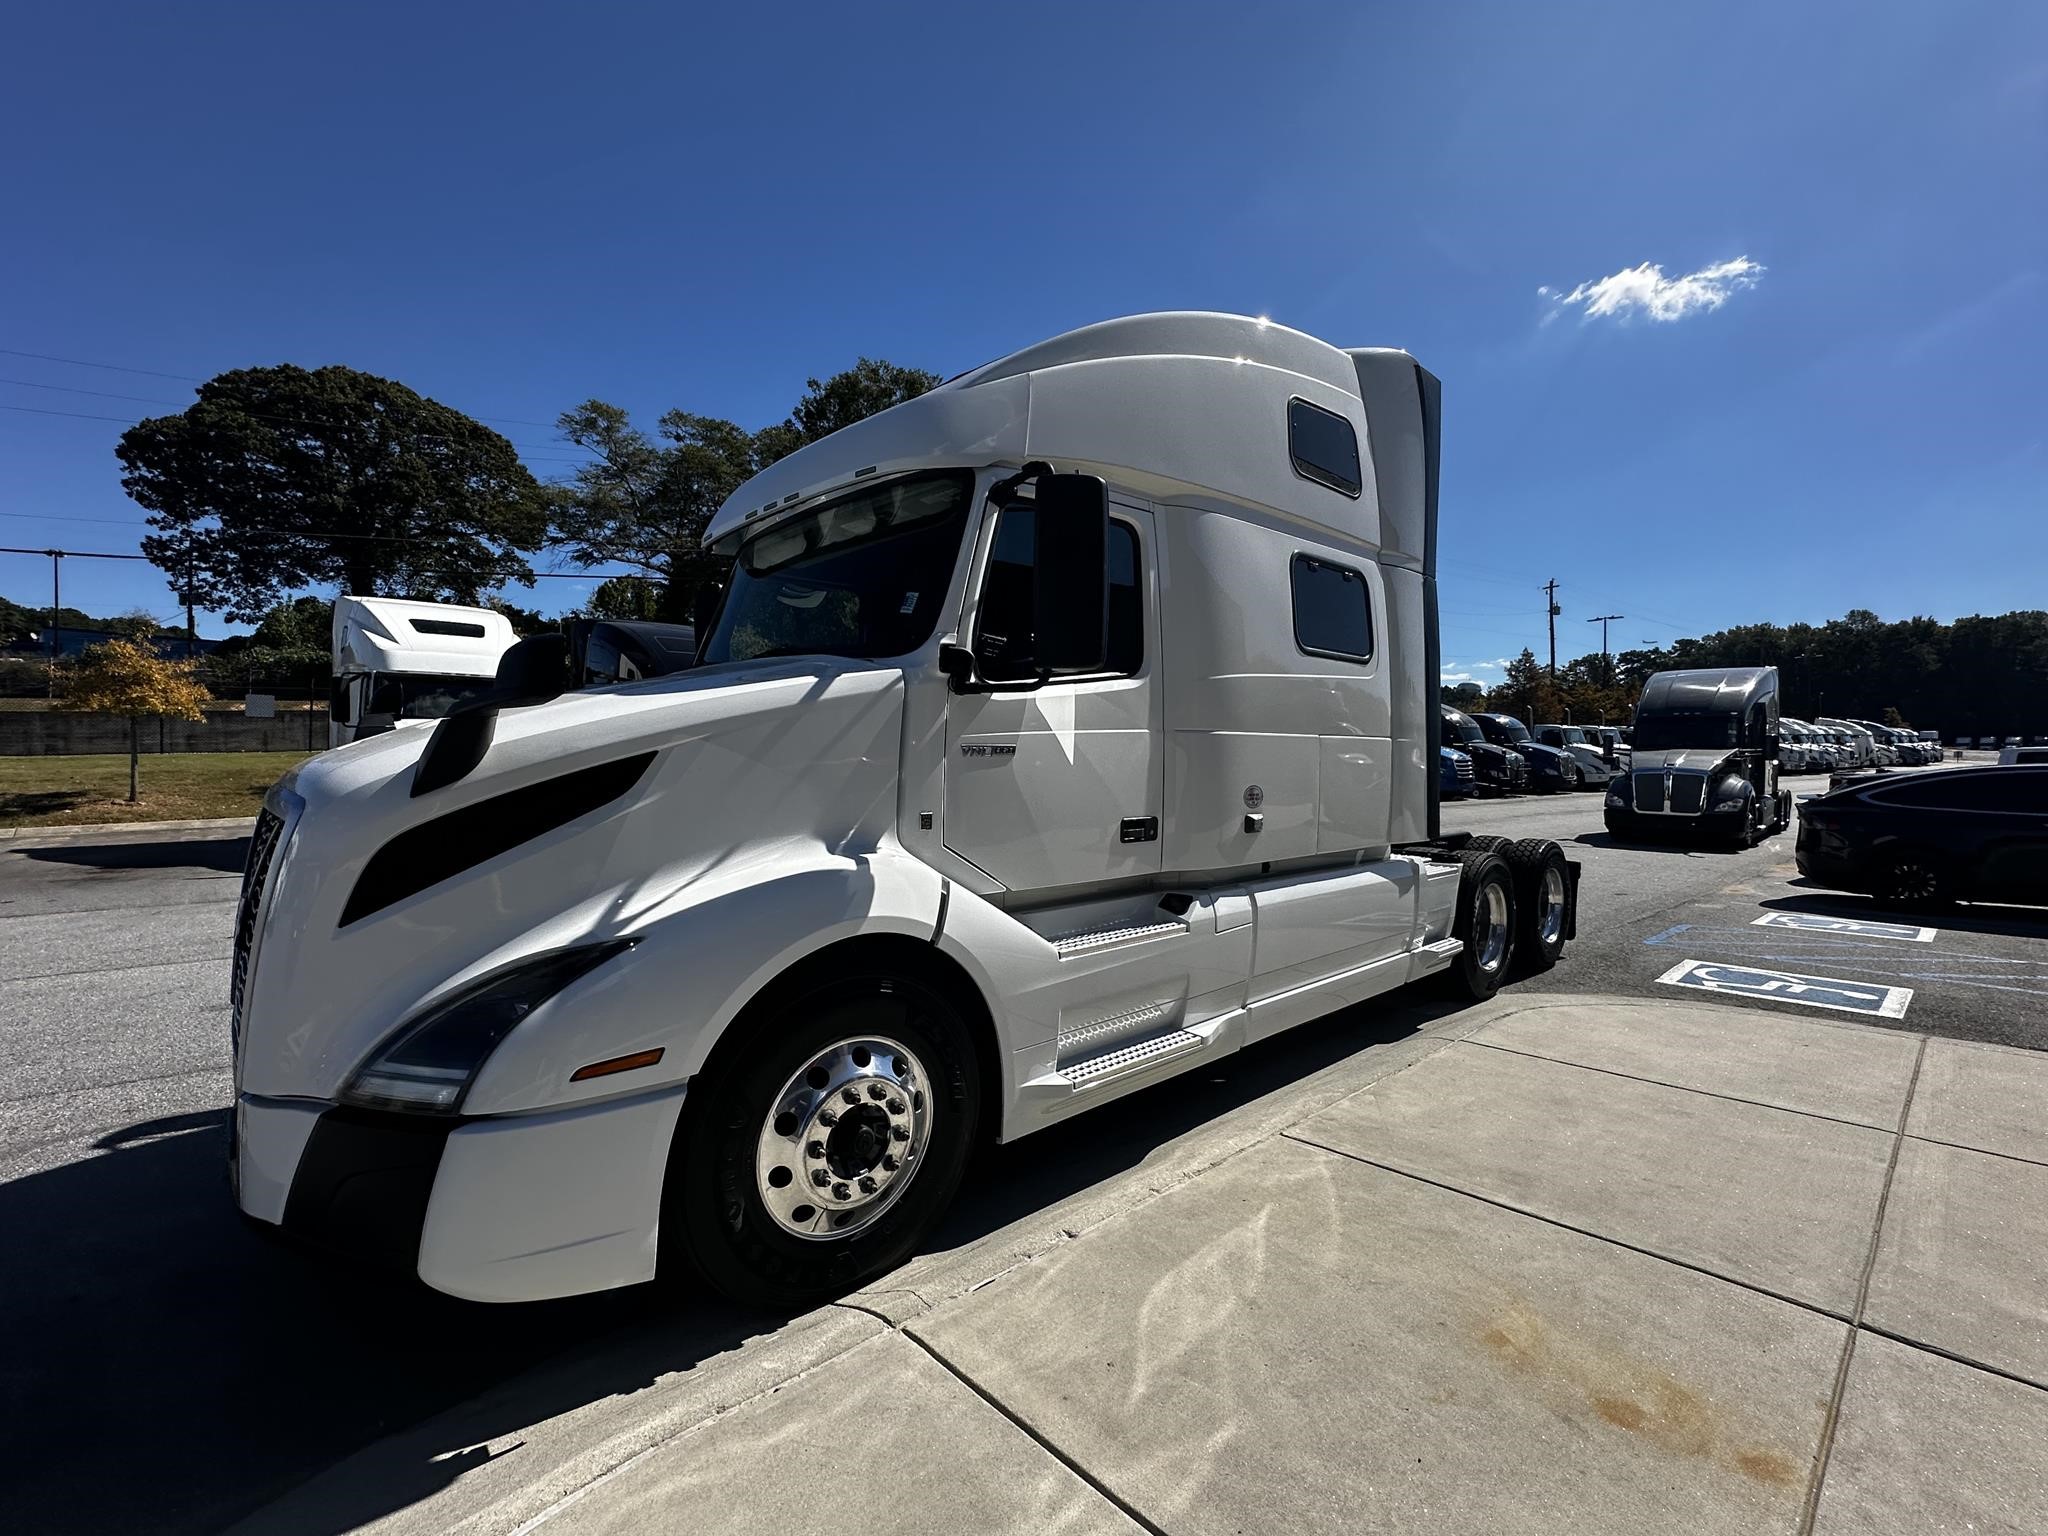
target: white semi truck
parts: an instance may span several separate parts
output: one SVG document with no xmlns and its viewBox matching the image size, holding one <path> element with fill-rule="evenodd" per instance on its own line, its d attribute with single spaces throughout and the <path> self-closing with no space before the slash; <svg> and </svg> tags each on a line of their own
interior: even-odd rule
<svg viewBox="0 0 2048 1536">
<path fill-rule="evenodd" d="M 491 609 L 399 599 L 346 595 L 336 598 L 333 616 L 333 689 L 330 701 L 330 747 L 338 746 L 410 723 L 435 721 L 490 690 L 499 661 L 517 640 L 507 616 Z"/>
<path fill-rule="evenodd" d="M 1435 585 L 1438 383 L 1406 353 L 1338 348 L 1267 322 L 1202 313 L 1113 320 L 1028 348 L 801 450 L 748 481 L 712 519 L 706 541 L 734 565 L 693 669 L 650 681 L 569 693 L 560 637 L 529 638 L 505 657 L 495 694 L 426 731 L 398 731 L 307 763 L 273 790 L 254 837 L 233 945 L 234 1180 L 243 1212 L 320 1244 L 391 1258 L 447 1293 L 494 1302 L 546 1298 L 639 1282 L 682 1265 L 749 1299 L 796 1303 L 845 1289 L 903 1260 L 946 1206 L 976 1143 L 1022 1137 L 1316 1017 L 1434 976 L 1465 997 L 1489 996 L 1513 967 L 1553 964 L 1574 928 L 1577 870 L 1552 843 L 1439 837 Z"/>
</svg>

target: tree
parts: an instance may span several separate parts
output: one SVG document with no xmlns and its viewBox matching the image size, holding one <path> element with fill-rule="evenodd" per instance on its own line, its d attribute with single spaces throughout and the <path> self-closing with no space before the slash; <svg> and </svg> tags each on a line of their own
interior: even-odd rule
<svg viewBox="0 0 2048 1536">
<path fill-rule="evenodd" d="M 939 374 L 864 357 L 851 368 L 822 381 L 809 378 L 805 395 L 799 400 L 785 426 L 794 430 L 798 440 L 791 446 L 801 446 L 931 390 L 942 382 Z"/>
<path fill-rule="evenodd" d="M 548 619 L 536 609 L 524 608 L 501 597 L 493 597 L 487 601 L 486 606 L 504 615 L 517 635 L 523 638 L 532 635 L 551 632 L 557 628 L 555 621 Z"/>
<path fill-rule="evenodd" d="M 608 579 L 597 586 L 580 610 L 584 616 L 599 619 L 650 620 L 656 618 L 660 610 L 661 592 L 657 584 L 647 578 L 623 576 Z"/>
<path fill-rule="evenodd" d="M 825 380 L 812 379 L 787 420 L 752 432 L 727 419 L 671 410 L 658 419 L 655 439 L 635 427 L 625 409 L 594 398 L 562 414 L 556 425 L 564 438 L 593 456 L 553 493 L 550 541 L 584 566 L 615 562 L 635 567 L 652 580 L 659 594 L 651 617 L 686 622 L 698 587 L 719 577 L 722 562 L 702 550 L 703 533 L 716 509 L 754 473 L 808 443 L 923 392 L 940 382 L 936 374 L 863 357 L 854 367 Z M 648 616 L 638 611 L 600 616 Z"/>
<path fill-rule="evenodd" d="M 202 718 L 202 707 L 208 696 L 191 663 L 162 660 L 145 645 L 131 640 L 113 640 L 88 648 L 67 679 L 60 707 L 70 710 L 127 715 L 129 723 L 130 751 L 129 803 L 139 801 L 139 718 L 147 714 L 197 720 Z"/>
<path fill-rule="evenodd" d="M 335 365 L 311 370 L 287 365 L 227 371 L 199 387 L 197 401 L 180 414 L 148 419 L 124 433 L 117 448 L 125 491 L 152 515 L 142 551 L 167 574 L 172 589 L 235 620 L 253 621 L 296 589 L 324 586 L 358 593 L 475 602 L 480 591 L 532 575 L 522 555 L 541 546 L 546 530 L 546 497 L 509 442 L 479 422 L 390 380 Z"/>
</svg>

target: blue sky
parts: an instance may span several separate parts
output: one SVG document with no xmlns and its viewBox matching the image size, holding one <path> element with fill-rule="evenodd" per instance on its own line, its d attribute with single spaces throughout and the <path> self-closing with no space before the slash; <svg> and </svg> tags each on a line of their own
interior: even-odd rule
<svg viewBox="0 0 2048 1536">
<path fill-rule="evenodd" d="M 1541 581 L 1561 581 L 1560 659 L 1598 646 L 1588 615 L 1618 611 L 1617 649 L 1752 620 L 1824 620 L 1851 607 L 1948 617 L 2048 603 L 2048 8 L 2037 5 L 1121 5 L 774 7 L 196 4 L 30 7 L 10 21 L 0 211 L 0 544 L 133 550 L 141 514 L 120 492 L 112 448 L 122 424 L 35 412 L 131 418 L 183 404 L 192 381 L 233 365 L 339 362 L 388 375 L 501 426 L 545 478 L 574 460 L 546 423 L 592 394 L 652 417 L 672 405 L 761 425 L 785 414 L 806 380 L 869 353 L 952 373 L 1054 332 L 1122 312 L 1181 307 L 1261 312 L 1344 345 L 1408 346 L 1445 381 L 1443 572 L 1446 671 L 1479 677 L 1543 635 Z M 97 611 L 172 605 L 149 566 L 66 561 L 66 600 Z M 0 593 L 46 601 L 48 561 L 0 555 Z M 552 612 L 584 589 L 559 580 L 538 598 Z M 82 367 L 17 353 L 117 364 L 177 378 Z"/>
</svg>

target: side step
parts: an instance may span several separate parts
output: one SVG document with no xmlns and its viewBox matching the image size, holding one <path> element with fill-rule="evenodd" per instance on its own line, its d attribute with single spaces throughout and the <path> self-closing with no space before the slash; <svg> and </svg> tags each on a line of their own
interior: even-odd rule
<svg viewBox="0 0 2048 1536">
<path fill-rule="evenodd" d="M 1054 936 L 1052 940 L 1059 958 L 1063 959 L 1158 938 L 1184 935 L 1189 929 L 1185 921 L 1172 920 L 1138 925 L 1124 925 L 1105 929 L 1076 931 Z"/>
<path fill-rule="evenodd" d="M 1060 1063 L 1058 1075 L 1076 1087 L 1098 1080 L 1151 1065 L 1181 1053 L 1198 1049 L 1209 1043 L 1206 1037 L 1189 1031 L 1176 1029 L 1069 1064 Z"/>
</svg>

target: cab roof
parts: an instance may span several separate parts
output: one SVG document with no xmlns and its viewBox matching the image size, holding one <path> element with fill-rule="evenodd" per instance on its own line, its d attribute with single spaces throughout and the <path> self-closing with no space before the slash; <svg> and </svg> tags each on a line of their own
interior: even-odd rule
<svg viewBox="0 0 2048 1536">
<path fill-rule="evenodd" d="M 460 676 L 493 676 L 499 659 L 517 640 L 507 616 L 492 609 L 411 600 L 345 595 L 336 598 L 333 617 L 333 656 L 337 672 L 349 670 Z"/>
<path fill-rule="evenodd" d="M 1753 667 L 1660 672 L 1649 677 L 1637 708 L 1638 717 L 1645 713 L 1740 713 L 1757 699 L 1778 692 L 1778 676 L 1776 667 Z"/>
</svg>

